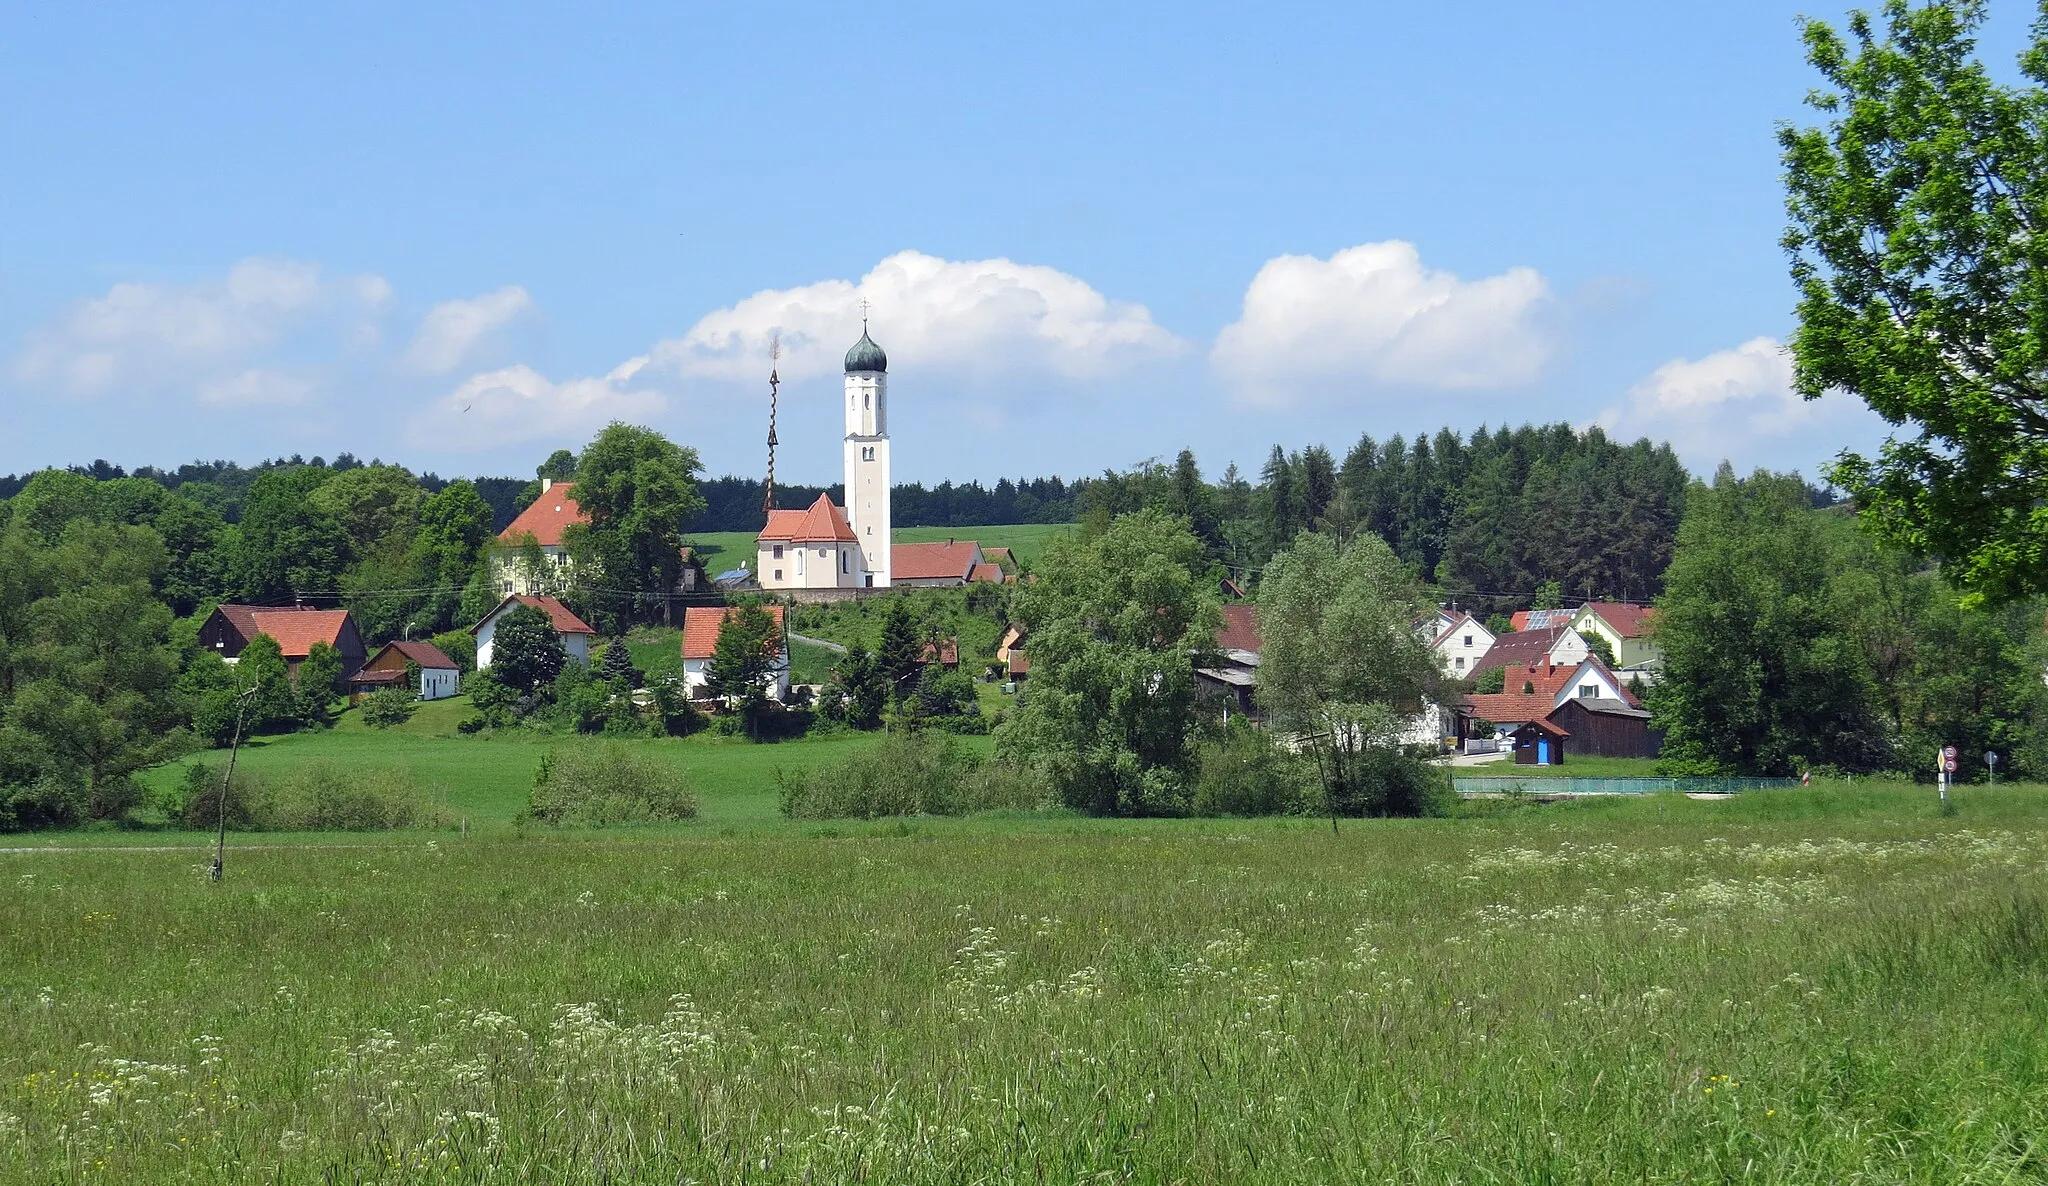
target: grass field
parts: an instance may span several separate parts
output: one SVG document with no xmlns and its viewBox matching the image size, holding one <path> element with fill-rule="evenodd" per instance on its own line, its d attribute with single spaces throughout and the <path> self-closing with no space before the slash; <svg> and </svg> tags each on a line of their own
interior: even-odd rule
<svg viewBox="0 0 2048 1186">
<path fill-rule="evenodd" d="M 1490 818 L 1327 826 L 1303 821 L 1126 822 L 1015 818 L 716 832 L 699 824 L 617 838 L 600 833 L 399 837 L 384 847 L 237 848 L 223 884 L 207 885 L 197 850 L 14 853 L 0 872 L 0 1179 L 42 1182 L 1566 1182 L 2039 1182 L 2048 1134 L 2048 791 L 1963 788 L 1956 818 L 1938 816 L 1929 793 L 1893 789 L 1768 792 L 1710 804 L 1673 797 L 1505 810 Z"/>
<path fill-rule="evenodd" d="M 527 794 L 542 755 L 564 737 L 517 731 L 496 735 L 460 736 L 454 724 L 474 710 L 465 697 L 421 705 L 406 725 L 379 731 L 363 725 L 357 712 L 344 713 L 334 729 L 261 739 L 241 750 L 240 767 L 260 776 L 320 762 L 352 769 L 399 768 L 409 771 L 438 803 L 475 828 L 507 826 L 526 806 Z M 630 743 L 684 771 L 703 805 L 697 827 L 748 826 L 780 821 L 774 774 L 778 767 L 809 768 L 878 742 L 879 735 L 847 734 L 764 745 L 701 734 L 685 739 Z M 143 780 L 152 787 L 169 787 L 183 778 L 181 763 L 146 772 Z M 28 843 L 66 843 L 60 835 L 46 833 L 27 839 Z M 965 744 L 984 752 L 991 744 L 988 738 L 967 738 Z M 214 752 L 200 759 L 218 767 L 225 756 Z"/>
</svg>

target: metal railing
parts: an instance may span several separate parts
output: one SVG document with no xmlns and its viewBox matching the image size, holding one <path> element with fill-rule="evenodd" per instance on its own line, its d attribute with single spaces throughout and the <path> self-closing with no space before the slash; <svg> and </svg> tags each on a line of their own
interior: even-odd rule
<svg viewBox="0 0 2048 1186">
<path fill-rule="evenodd" d="M 1460 795 L 1492 796 L 1510 794 L 1550 797 L 1607 795 L 1638 795 L 1662 793 L 1724 794 L 1798 786 L 1798 780 L 1787 778 L 1705 777 L 1664 778 L 1660 777 L 1574 777 L 1497 776 L 1493 777 L 1453 777 L 1454 787 Z"/>
</svg>

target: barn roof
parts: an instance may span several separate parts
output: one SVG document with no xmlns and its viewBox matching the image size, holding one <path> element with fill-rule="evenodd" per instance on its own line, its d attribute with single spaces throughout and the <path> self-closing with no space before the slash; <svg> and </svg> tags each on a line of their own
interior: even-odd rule
<svg viewBox="0 0 2048 1186">
<path fill-rule="evenodd" d="M 1262 650 L 1262 639 L 1260 634 L 1256 606 L 1251 604 L 1234 603 L 1222 606 L 1224 625 L 1216 637 L 1216 647 L 1222 651 L 1244 651 L 1256 653 Z"/>
<path fill-rule="evenodd" d="M 239 605 L 220 605 L 218 610 L 247 642 L 260 633 L 276 640 L 284 657 L 288 659 L 303 659 L 309 654 L 311 645 L 317 641 L 337 646 L 344 627 L 350 623 L 350 616 L 347 610 L 320 610 L 301 607 L 262 607 Z"/>
<path fill-rule="evenodd" d="M 424 641 L 394 640 L 379 650 L 377 658 L 387 651 L 393 651 L 424 669 L 458 669 L 458 664 L 432 643 Z"/>
<path fill-rule="evenodd" d="M 978 542 L 971 540 L 949 540 L 944 542 L 894 544 L 890 561 L 890 579 L 967 579 L 980 553 Z"/>
</svg>

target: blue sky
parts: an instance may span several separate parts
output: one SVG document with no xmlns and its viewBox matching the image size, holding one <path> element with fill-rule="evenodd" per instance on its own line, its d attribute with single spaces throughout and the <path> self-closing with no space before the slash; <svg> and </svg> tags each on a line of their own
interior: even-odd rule
<svg viewBox="0 0 2048 1186">
<path fill-rule="evenodd" d="M 759 472 L 768 334 L 786 339 L 782 475 L 818 481 L 837 476 L 836 364 L 871 301 L 875 336 L 890 352 L 897 475 L 906 480 L 1088 472 L 1194 448 L 1212 474 L 1232 460 L 1253 471 L 1269 448 L 1491 423 L 1565 420 L 1673 441 L 1691 465 L 1803 467 L 1883 434 L 1861 407 L 1789 403 L 1777 344 L 1791 327 L 1774 132 L 1816 80 L 1800 61 L 1795 3 L 1530 5 L 1453 5 L 627 6 L 51 6 L 17 9 L 0 44 L 0 343 L 0 472 L 107 457 L 127 465 L 349 450 L 447 474 L 520 472 L 616 416 L 650 424 L 699 449 L 710 472 Z M 2028 13 L 2006 0 L 1984 40 L 1987 57 L 2009 64 Z"/>
</svg>

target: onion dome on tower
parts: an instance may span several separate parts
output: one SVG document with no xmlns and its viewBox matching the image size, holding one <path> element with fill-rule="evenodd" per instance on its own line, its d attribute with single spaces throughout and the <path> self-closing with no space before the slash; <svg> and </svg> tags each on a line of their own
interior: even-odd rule
<svg viewBox="0 0 2048 1186">
<path fill-rule="evenodd" d="M 869 336 L 864 322 L 862 337 L 846 353 L 844 371 L 849 374 L 860 372 L 887 372 L 887 355 Z"/>
</svg>

